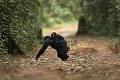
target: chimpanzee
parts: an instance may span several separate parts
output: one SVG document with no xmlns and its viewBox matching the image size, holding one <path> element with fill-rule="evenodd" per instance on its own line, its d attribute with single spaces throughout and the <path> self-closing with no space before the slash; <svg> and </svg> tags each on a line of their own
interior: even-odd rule
<svg viewBox="0 0 120 80">
<path fill-rule="evenodd" d="M 59 59 L 60 57 L 62 61 L 63 59 L 63 61 L 68 59 L 69 57 L 67 54 L 68 50 L 69 52 L 70 47 L 68 46 L 67 45 L 67 41 L 65 41 L 65 39 L 60 35 L 55 32 L 52 32 L 51 36 L 45 36 L 44 38 L 44 42 L 42 47 L 36 57 L 36 61 L 38 58 L 38 57 L 42 55 L 48 46 L 50 46 L 57 51 L 57 55 Z"/>
</svg>

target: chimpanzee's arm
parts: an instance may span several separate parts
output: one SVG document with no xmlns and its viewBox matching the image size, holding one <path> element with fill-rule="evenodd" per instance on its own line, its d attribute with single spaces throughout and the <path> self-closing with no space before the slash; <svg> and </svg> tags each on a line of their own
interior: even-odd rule
<svg viewBox="0 0 120 80">
<path fill-rule="evenodd" d="M 44 43 L 42 47 L 39 51 L 39 52 L 36 57 L 36 61 L 37 60 L 39 56 L 40 56 L 44 53 L 46 49 L 49 45 L 51 40 L 49 36 L 46 36 L 44 39 Z"/>
</svg>

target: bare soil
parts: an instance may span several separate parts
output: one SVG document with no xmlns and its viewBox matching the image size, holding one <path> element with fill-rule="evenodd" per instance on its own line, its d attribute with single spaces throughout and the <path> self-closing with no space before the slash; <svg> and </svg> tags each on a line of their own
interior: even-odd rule
<svg viewBox="0 0 120 80">
<path fill-rule="evenodd" d="M 40 48 L 36 48 L 32 51 L 29 54 L 29 55 L 22 57 L 15 56 L 11 56 L 8 61 L 7 61 L 3 64 L 0 65 L 0 80 L 120 80 L 120 76 L 119 78 L 120 72 L 120 51 L 119 53 L 120 48 L 118 46 L 116 50 L 115 43 L 110 40 L 107 40 L 96 37 L 83 36 L 79 37 L 67 37 L 67 36 L 75 34 L 77 29 L 77 24 L 75 24 L 65 27 L 63 25 L 58 28 L 52 29 L 51 32 L 44 34 L 45 36 L 53 31 L 57 32 L 62 35 L 65 36 L 71 49 L 70 50 L 68 53 L 70 56 L 70 58 L 66 61 L 62 61 L 58 58 L 57 57 L 56 51 L 49 47 L 48 48 L 45 52 L 39 59 L 37 62 L 35 59 L 35 57 Z"/>
</svg>

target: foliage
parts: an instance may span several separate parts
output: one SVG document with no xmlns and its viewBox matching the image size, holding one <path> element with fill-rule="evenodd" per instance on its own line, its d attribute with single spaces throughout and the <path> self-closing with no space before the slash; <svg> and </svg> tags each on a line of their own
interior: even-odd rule
<svg viewBox="0 0 120 80">
<path fill-rule="evenodd" d="M 101 35 L 108 36 L 120 36 L 120 13 L 119 15 L 120 9 L 120 1 L 118 0 L 83 0 L 82 3 L 82 7 L 81 5 L 84 14 L 86 18 L 89 32 L 91 34 Z"/>
<path fill-rule="evenodd" d="M 36 31 L 39 27 L 37 20 L 37 15 L 39 14 L 38 9 L 39 8 L 38 5 L 38 1 L 36 0 L 29 0 L 31 1 L 25 0 L 1 0 L 0 3 L 0 12 L 1 10 L 0 15 L 0 33 L 3 32 L 8 33 L 6 34 L 11 34 L 13 38 L 17 41 L 18 45 L 19 45 L 24 49 L 29 48 L 27 47 L 34 44 L 31 44 L 35 41 Z M 0 43 L 3 43 L 1 39 L 0 42 Z M 3 46 L 2 44 L 0 45 Z"/>
<path fill-rule="evenodd" d="M 79 16 L 80 12 L 81 8 L 80 10 L 80 6 L 79 4 L 81 0 L 71 1 L 73 0 L 48 0 L 50 1 L 46 0 L 39 0 L 40 4 L 40 23 L 44 25 L 42 26 L 48 26 L 48 27 L 52 24 L 56 23 L 60 23 L 68 21 L 74 20 Z"/>
</svg>

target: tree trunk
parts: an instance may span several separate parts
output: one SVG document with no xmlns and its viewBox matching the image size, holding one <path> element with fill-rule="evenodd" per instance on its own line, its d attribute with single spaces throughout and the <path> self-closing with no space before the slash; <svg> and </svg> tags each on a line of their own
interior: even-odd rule
<svg viewBox="0 0 120 80">
<path fill-rule="evenodd" d="M 15 41 L 11 36 L 11 35 L 5 32 L 2 32 L 2 39 L 4 39 L 4 44 L 5 46 L 8 50 L 8 54 L 13 55 L 25 55 L 25 54 L 20 48 Z"/>
<path fill-rule="evenodd" d="M 39 41 L 43 39 L 43 32 L 41 27 L 37 32 L 37 42 L 40 42 L 41 44 L 41 41 Z"/>
<path fill-rule="evenodd" d="M 78 21 L 78 30 L 76 35 L 83 35 L 87 34 L 86 22 L 84 17 L 82 16 L 81 16 Z"/>
</svg>

